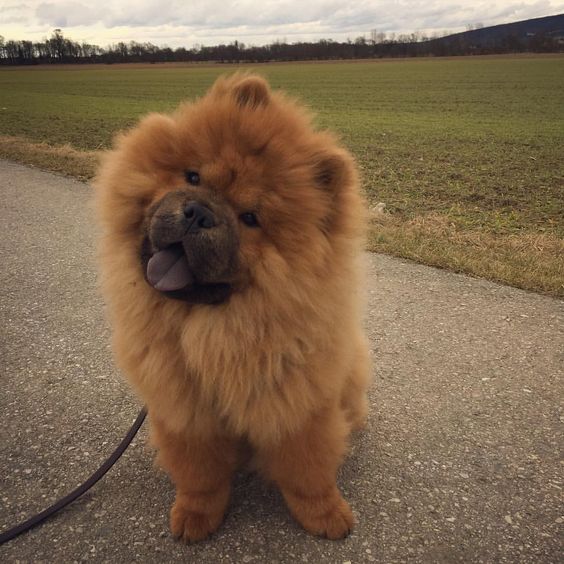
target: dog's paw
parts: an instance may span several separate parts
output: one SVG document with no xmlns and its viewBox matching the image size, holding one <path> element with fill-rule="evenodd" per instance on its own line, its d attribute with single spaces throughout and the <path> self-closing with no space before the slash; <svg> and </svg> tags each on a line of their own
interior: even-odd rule
<svg viewBox="0 0 564 564">
<path fill-rule="evenodd" d="M 315 535 L 325 537 L 332 540 L 342 539 L 349 535 L 354 525 L 354 519 L 353 514 L 349 505 L 344 499 L 339 498 L 329 509 L 322 514 L 317 516 L 309 516 L 305 518 L 302 513 L 301 524 L 307 531 Z"/>
<path fill-rule="evenodd" d="M 218 528 L 222 519 L 222 515 L 217 516 L 213 516 L 209 514 L 190 510 L 182 501 L 177 500 L 172 507 L 170 514 L 170 526 L 173 536 L 188 543 L 201 541 L 206 538 Z"/>
</svg>

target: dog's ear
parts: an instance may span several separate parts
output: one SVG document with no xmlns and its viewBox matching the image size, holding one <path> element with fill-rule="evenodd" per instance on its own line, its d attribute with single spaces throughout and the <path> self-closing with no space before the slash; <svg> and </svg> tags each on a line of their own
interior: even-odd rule
<svg viewBox="0 0 564 564">
<path fill-rule="evenodd" d="M 167 169 L 175 168 L 175 164 L 178 157 L 177 127 L 175 121 L 169 116 L 163 114 L 151 113 L 141 119 L 137 127 L 117 136 L 114 141 L 115 147 L 122 149 L 122 154 L 127 154 L 129 159 L 142 169 L 156 167 Z"/>
<path fill-rule="evenodd" d="M 235 84 L 233 88 L 233 93 L 238 103 L 242 107 L 247 107 L 254 108 L 268 104 L 270 97 L 270 91 L 267 82 L 263 79 L 257 76 L 247 76 Z"/>
<path fill-rule="evenodd" d="M 354 166 L 351 157 L 344 151 L 337 149 L 329 151 L 323 153 L 317 157 L 314 170 L 315 180 L 316 184 L 325 191 L 332 193 L 339 192 L 342 188 L 350 185 L 354 179 Z"/>
</svg>

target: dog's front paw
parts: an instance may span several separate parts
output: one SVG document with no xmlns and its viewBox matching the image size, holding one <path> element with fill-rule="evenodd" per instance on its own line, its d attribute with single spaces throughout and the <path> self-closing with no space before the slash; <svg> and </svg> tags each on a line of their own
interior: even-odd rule
<svg viewBox="0 0 564 564">
<path fill-rule="evenodd" d="M 294 505 L 292 509 L 295 516 L 302 526 L 309 532 L 315 535 L 325 537 L 332 540 L 344 538 L 349 534 L 353 527 L 354 523 L 354 518 L 350 506 L 341 496 L 327 504 L 316 500 L 302 500 L 299 508 Z M 323 511 L 319 512 L 320 506 L 323 507 Z"/>
<path fill-rule="evenodd" d="M 218 514 L 214 515 L 204 512 L 192 511 L 182 499 L 177 499 L 172 508 L 170 514 L 170 525 L 171 531 L 174 537 L 182 540 L 187 543 L 200 541 L 206 538 L 218 528 L 222 520 L 223 514 Z"/>
<path fill-rule="evenodd" d="M 320 516 L 313 519 L 304 527 L 314 534 L 326 537 L 332 540 L 340 539 L 348 536 L 354 525 L 354 518 L 350 506 L 345 500 L 341 498 L 338 503 L 332 506 L 327 512 Z"/>
</svg>

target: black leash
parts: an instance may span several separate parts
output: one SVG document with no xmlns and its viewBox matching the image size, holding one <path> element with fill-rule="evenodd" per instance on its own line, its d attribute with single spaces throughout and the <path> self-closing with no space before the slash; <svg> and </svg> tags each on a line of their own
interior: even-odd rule
<svg viewBox="0 0 564 564">
<path fill-rule="evenodd" d="M 44 521 L 78 498 L 99 481 L 121 456 L 131 442 L 144 421 L 147 414 L 147 408 L 143 407 L 134 423 L 113 453 L 110 456 L 85 482 L 70 493 L 43 511 L 35 515 L 29 519 L 12 528 L 0 533 L 0 545 L 4 544 L 24 532 L 25 532 Z"/>
</svg>

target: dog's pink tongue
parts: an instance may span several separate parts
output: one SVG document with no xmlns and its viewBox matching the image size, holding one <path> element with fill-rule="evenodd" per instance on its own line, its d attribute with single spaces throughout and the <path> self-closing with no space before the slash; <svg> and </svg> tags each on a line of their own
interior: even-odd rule
<svg viewBox="0 0 564 564">
<path fill-rule="evenodd" d="M 156 289 L 160 291 L 171 291 L 181 289 L 188 285 L 192 280 L 185 255 L 183 251 L 182 247 L 165 249 L 157 252 L 149 259 L 147 266 L 147 278 L 150 284 Z"/>
</svg>

